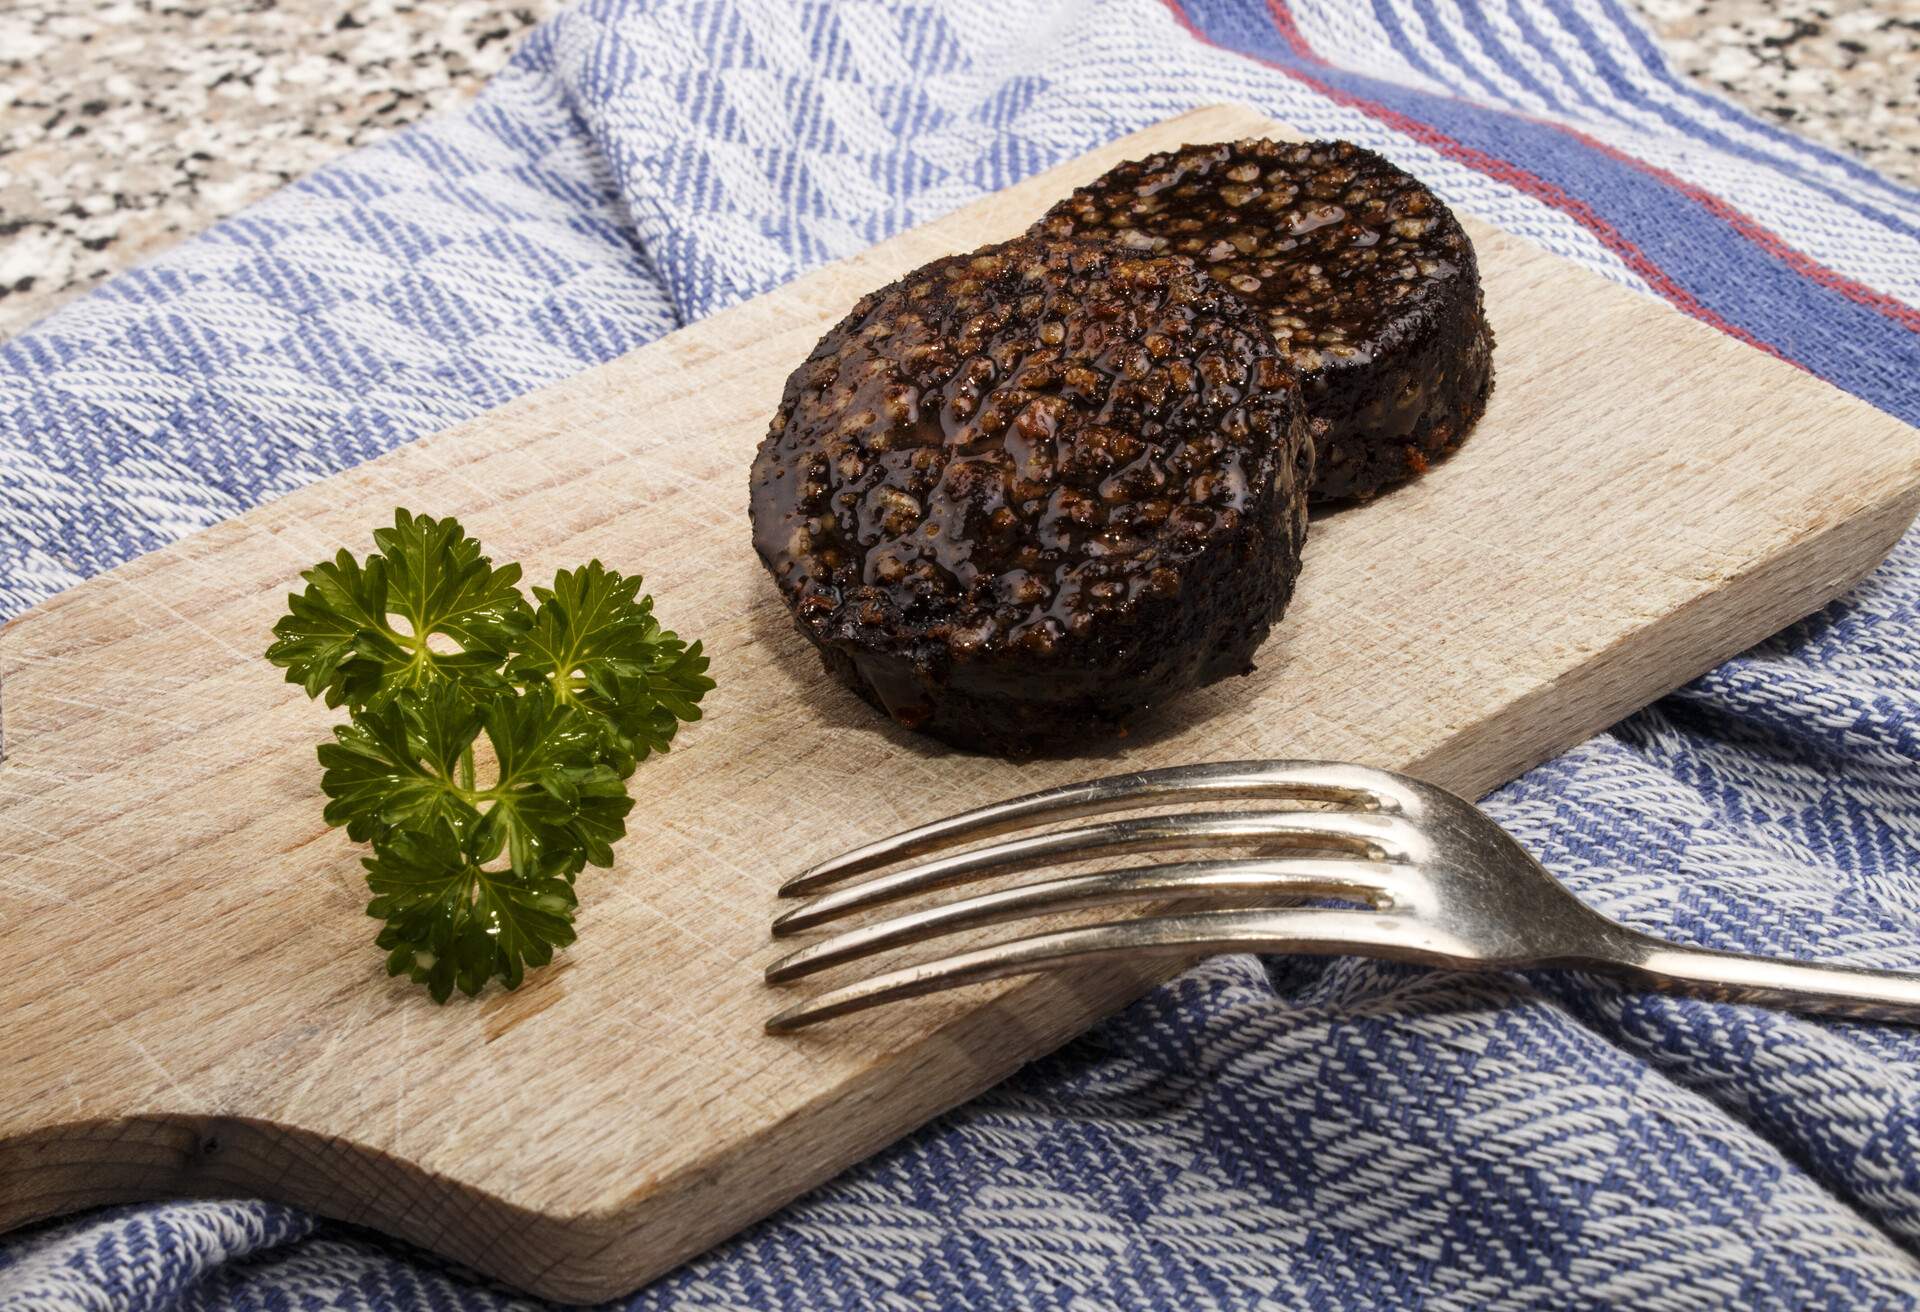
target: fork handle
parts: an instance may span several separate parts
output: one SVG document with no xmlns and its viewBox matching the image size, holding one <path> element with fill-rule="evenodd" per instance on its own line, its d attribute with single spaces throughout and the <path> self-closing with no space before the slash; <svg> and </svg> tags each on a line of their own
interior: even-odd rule
<svg viewBox="0 0 1920 1312">
<path fill-rule="evenodd" d="M 1677 945 L 1630 931 L 1606 958 L 1592 964 L 1661 991 L 1852 1018 L 1920 1023 L 1920 975 L 1880 969 L 1811 963 Z"/>
</svg>

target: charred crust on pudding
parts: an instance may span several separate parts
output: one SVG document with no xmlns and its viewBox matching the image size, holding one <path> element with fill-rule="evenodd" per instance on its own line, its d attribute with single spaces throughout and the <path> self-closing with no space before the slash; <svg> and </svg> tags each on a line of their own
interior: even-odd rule
<svg viewBox="0 0 1920 1312">
<path fill-rule="evenodd" d="M 1017 755 L 1112 736 L 1136 710 L 1251 667 L 1251 657 L 1287 604 L 1299 566 L 1314 455 L 1298 384 L 1259 312 L 1187 257 L 1129 250 L 1111 241 L 1031 236 L 933 262 L 862 299 L 793 373 L 751 471 L 751 510 L 756 548 L 802 631 L 841 680 L 898 722 L 959 746 Z"/>
<path fill-rule="evenodd" d="M 1346 141 L 1289 143 L 1254 139 L 1186 147 L 1118 166 L 1054 206 L 1032 231 L 1050 237 L 1104 236 L 1144 255 L 1178 254 L 1197 261 L 1210 276 L 1262 311 L 1276 342 L 1299 374 L 1309 411 L 1319 425 L 1315 503 L 1363 499 L 1421 471 L 1460 444 L 1479 417 L 1492 387 L 1492 333 L 1484 314 L 1475 251 L 1454 215 L 1424 185 L 1380 156 Z"/>
</svg>

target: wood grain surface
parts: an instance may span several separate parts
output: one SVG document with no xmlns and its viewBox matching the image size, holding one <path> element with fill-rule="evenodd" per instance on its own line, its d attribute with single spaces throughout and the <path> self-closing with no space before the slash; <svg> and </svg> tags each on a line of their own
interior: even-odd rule
<svg viewBox="0 0 1920 1312">
<path fill-rule="evenodd" d="M 1015 233 L 1068 188 L 1149 149 L 1275 130 L 1251 110 L 1217 107 L 1165 123 L 593 370 L 159 551 L 57 597 L 0 632 L 6 758 L 0 781 L 0 1226 L 113 1200 L 257 1192 L 393 1232 L 537 1293 L 579 1301 L 630 1290 L 991 1083 L 1123 1003 L 1148 981 L 1111 967 L 972 990 L 779 1040 L 760 1031 L 778 999 L 760 984 L 779 879 L 852 843 L 1002 796 L 1127 766 L 1257 757 L 1334 757 L 1405 769 L 1475 795 L 1564 748 L 1832 598 L 1879 560 L 1913 516 L 1920 493 L 1920 434 L 1807 375 L 1501 232 L 1472 223 L 1498 339 L 1496 393 L 1475 438 L 1418 485 L 1315 522 L 1295 607 L 1260 655 L 1260 671 L 1180 702 L 1098 759 L 1015 765 L 955 754 L 890 727 L 827 679 L 788 621 L 748 545 L 746 468 L 788 371 L 858 294 L 929 258 Z M 669 757 L 645 764 L 617 867 L 582 875 L 578 944 L 521 988 L 442 1006 L 383 974 L 354 843 L 323 825 L 313 748 L 334 720 L 260 658 L 297 571 L 345 543 L 362 552 L 395 505 L 462 518 L 498 558 L 521 559 L 534 579 L 593 556 L 646 574 L 666 624 L 707 641 L 719 687 Z"/>
</svg>

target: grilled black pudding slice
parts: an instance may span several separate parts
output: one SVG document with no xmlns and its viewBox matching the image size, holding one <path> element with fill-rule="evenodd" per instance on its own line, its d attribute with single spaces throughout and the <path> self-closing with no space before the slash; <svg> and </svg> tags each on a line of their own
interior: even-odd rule
<svg viewBox="0 0 1920 1312">
<path fill-rule="evenodd" d="M 862 299 L 794 372 L 751 470 L 750 502 L 756 548 L 803 633 L 838 677 L 897 722 L 962 747 L 1008 754 L 1066 750 L 1111 738 L 1138 709 L 1251 667 L 1252 655 L 1285 609 L 1299 566 L 1312 452 L 1298 386 L 1257 311 L 1186 258 L 1135 253 L 1108 241 L 1030 237 L 935 261 Z"/>
</svg>

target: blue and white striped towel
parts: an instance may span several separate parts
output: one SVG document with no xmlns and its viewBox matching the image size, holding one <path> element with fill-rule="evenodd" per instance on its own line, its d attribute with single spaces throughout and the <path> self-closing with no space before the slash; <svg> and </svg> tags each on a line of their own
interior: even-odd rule
<svg viewBox="0 0 1920 1312">
<path fill-rule="evenodd" d="M 1620 0 L 951 0 L 589 0 L 541 27 L 473 107 L 352 155 L 0 346 L 0 615 L 267 498 L 470 416 L 1135 128 L 1205 103 L 1243 99 L 1310 134 L 1357 139 L 1425 177 L 1450 201 L 1808 369 L 1912 422 L 1920 409 L 1920 196 L 1698 91 L 1674 75 Z M 1355 961 L 1304 964 L 1231 958 L 1200 968 L 1064 1050 L 634 1297 L 642 1309 L 1889 1308 L 1920 1304 L 1920 1034 L 1593 989 L 1571 976 L 1469 980 Z M 1496 795 L 1493 811 L 1590 902 L 1617 916 L 1714 946 L 1920 969 L 1920 544 L 1911 539 L 1852 596 Z M 7 1308 L 504 1308 L 526 1302 L 418 1254 L 271 1203 L 229 1202 L 119 1208 L 0 1239 L 0 1304 Z"/>
</svg>

